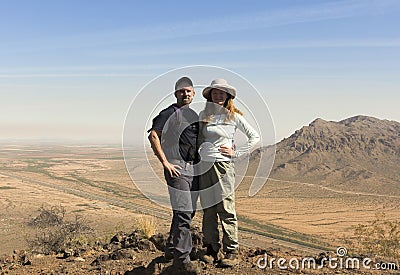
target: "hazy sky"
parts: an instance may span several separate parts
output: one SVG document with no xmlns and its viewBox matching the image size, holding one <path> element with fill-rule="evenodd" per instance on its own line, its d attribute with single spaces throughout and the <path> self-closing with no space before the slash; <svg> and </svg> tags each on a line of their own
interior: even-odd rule
<svg viewBox="0 0 400 275">
<path fill-rule="evenodd" d="M 199 64 L 223 67 L 240 74 L 255 86 L 267 103 L 274 121 L 278 141 L 319 117 L 328 120 L 339 120 L 359 114 L 400 121 L 400 1 L 369 0 L 351 1 L 116 1 L 28 1 L 13 0 L 0 2 L 0 139 L 94 139 L 121 142 L 125 116 L 132 101 L 141 88 L 157 76 L 175 68 Z M 149 112 L 154 108 L 150 104 L 137 112 Z"/>
</svg>

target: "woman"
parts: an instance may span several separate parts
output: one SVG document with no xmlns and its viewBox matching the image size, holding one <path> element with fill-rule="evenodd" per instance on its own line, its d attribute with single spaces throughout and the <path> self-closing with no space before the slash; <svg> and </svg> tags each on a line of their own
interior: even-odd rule
<svg viewBox="0 0 400 275">
<path fill-rule="evenodd" d="M 222 244 L 225 255 L 220 265 L 230 267 L 238 263 L 238 229 L 237 218 L 235 210 L 235 202 L 234 191 L 235 181 L 233 160 L 238 157 L 249 152 L 249 150 L 261 139 L 257 133 L 242 116 L 242 112 L 235 107 L 233 101 L 236 95 L 236 89 L 228 84 L 226 80 L 222 79 L 216 79 L 212 81 L 211 85 L 203 90 L 203 95 L 207 100 L 205 109 L 199 115 L 200 124 L 199 137 L 199 153 L 201 157 L 201 163 L 202 171 L 199 178 L 200 198 L 204 213 L 202 227 L 203 227 L 204 241 L 207 246 L 207 252 L 202 258 L 205 262 L 210 263 L 216 262 L 220 260 L 219 252 L 221 246 L 219 242 L 218 217 L 221 221 L 223 232 Z M 248 140 L 247 144 L 238 150 L 234 150 L 235 146 L 233 140 L 236 129 L 240 130 L 247 136 Z"/>
</svg>

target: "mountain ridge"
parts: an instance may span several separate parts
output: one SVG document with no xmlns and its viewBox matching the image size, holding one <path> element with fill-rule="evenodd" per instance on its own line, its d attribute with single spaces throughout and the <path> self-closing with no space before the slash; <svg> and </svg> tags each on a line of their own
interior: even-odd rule
<svg viewBox="0 0 400 275">
<path fill-rule="evenodd" d="M 317 118 L 307 125 L 295 131 L 292 135 L 276 144 L 276 150 L 275 161 L 270 174 L 271 178 L 283 180 L 308 182 L 346 191 L 380 194 L 400 195 L 400 123 L 396 121 L 384 120 L 363 115 L 358 115 L 338 121 L 327 121 L 321 118 Z M 259 167 L 251 163 L 259 160 L 260 150 L 265 151 L 272 149 L 265 147 L 252 153 L 250 159 L 250 166 Z"/>
</svg>

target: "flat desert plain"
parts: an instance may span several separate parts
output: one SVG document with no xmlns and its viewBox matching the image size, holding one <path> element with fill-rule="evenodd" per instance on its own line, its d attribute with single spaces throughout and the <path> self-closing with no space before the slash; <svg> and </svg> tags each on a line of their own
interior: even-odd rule
<svg viewBox="0 0 400 275">
<path fill-rule="evenodd" d="M 10 253 L 14 249 L 22 249 L 26 247 L 25 239 L 32 234 L 32 229 L 27 226 L 27 222 L 38 213 L 38 209 L 42 206 L 62 205 L 67 211 L 67 218 L 77 215 L 83 216 L 96 231 L 98 236 L 108 236 L 120 229 L 128 229 L 135 226 L 135 220 L 142 214 L 157 216 L 158 230 L 165 232 L 170 222 L 171 211 L 147 199 L 138 189 L 132 181 L 125 166 L 122 149 L 119 145 L 69 145 L 47 144 L 38 145 L 10 144 L 2 144 L 0 151 L 0 253 Z M 387 218 L 400 219 L 400 198 L 389 194 L 369 194 L 348 192 L 341 190 L 323 188 L 317 184 L 302 182 L 268 179 L 262 189 L 253 197 L 248 197 L 248 187 L 252 178 L 244 178 L 236 192 L 236 205 L 242 236 L 245 231 L 260 233 L 265 236 L 291 241 L 305 245 L 333 248 L 344 243 L 344 238 L 349 238 L 353 235 L 352 226 L 362 223 L 367 223 L 374 219 L 376 213 L 384 212 Z M 141 167 L 148 165 L 144 152 L 138 151 L 131 171 L 140 177 Z M 150 161 L 156 169 L 158 177 L 163 177 L 157 162 L 152 155 Z M 195 223 L 200 225 L 200 215 L 197 214 Z"/>
</svg>

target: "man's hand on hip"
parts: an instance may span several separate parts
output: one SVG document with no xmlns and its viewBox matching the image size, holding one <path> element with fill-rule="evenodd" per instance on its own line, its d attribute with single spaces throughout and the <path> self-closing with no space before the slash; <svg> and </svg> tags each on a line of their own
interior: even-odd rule
<svg viewBox="0 0 400 275">
<path fill-rule="evenodd" d="M 166 161 L 162 163 L 165 170 L 166 169 L 169 173 L 171 177 L 172 177 L 176 176 L 177 178 L 181 174 L 178 169 L 182 169 L 183 168 L 178 165 L 171 164 L 170 162 Z"/>
</svg>

